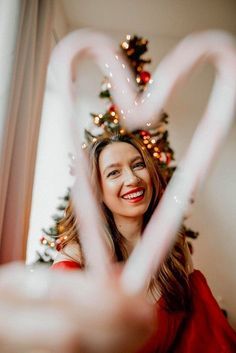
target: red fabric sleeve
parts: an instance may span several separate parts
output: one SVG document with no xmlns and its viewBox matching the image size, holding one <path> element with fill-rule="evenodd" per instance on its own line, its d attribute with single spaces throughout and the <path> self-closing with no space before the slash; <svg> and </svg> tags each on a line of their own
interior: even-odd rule
<svg viewBox="0 0 236 353">
<path fill-rule="evenodd" d="M 165 308 L 165 303 L 163 298 L 160 298 L 156 305 L 156 328 L 153 334 L 149 340 L 142 349 L 140 349 L 137 353 L 164 353 L 171 352 L 173 351 L 168 349 L 172 346 L 178 332 L 186 316 L 184 312 L 179 311 L 174 313 L 167 312 Z"/>
<path fill-rule="evenodd" d="M 164 301 L 163 297 L 157 304 L 157 327 L 155 333 L 139 353 L 206 353 L 236 353 L 236 334 L 227 321 L 213 296 L 204 276 L 196 269 L 190 276 L 190 285 L 192 292 L 193 307 L 190 313 L 182 313 L 184 312 L 173 313 L 167 312 L 162 304 Z"/>
<path fill-rule="evenodd" d="M 53 269 L 72 270 L 81 269 L 81 265 L 80 264 L 73 261 L 67 260 L 64 261 L 61 261 L 53 264 L 51 267 Z"/>
<path fill-rule="evenodd" d="M 173 353 L 197 353 L 201 352 L 214 353 L 236 353 L 236 332 L 232 329 L 213 296 L 205 278 L 200 271 L 195 270 L 193 274 L 190 278 L 190 283 L 192 291 L 193 305 L 192 311 L 185 323 L 184 327 L 180 333 L 175 345 L 175 349 L 173 349 Z"/>
</svg>

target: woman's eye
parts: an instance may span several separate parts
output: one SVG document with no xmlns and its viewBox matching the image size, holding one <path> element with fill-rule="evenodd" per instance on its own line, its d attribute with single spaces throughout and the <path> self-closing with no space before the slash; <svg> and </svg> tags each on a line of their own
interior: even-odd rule
<svg viewBox="0 0 236 353">
<path fill-rule="evenodd" d="M 119 171 L 118 170 L 114 170 L 112 171 L 109 173 L 108 173 L 107 177 L 114 176 L 118 175 Z"/>
<path fill-rule="evenodd" d="M 139 163 L 135 163 L 133 167 L 133 168 L 138 169 L 144 168 L 145 166 L 144 162 L 137 162 Z"/>
</svg>

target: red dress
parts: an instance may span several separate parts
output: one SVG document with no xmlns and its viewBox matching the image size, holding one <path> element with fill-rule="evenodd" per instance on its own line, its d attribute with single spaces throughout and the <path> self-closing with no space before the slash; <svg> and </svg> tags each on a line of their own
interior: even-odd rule
<svg viewBox="0 0 236 353">
<path fill-rule="evenodd" d="M 138 353 L 236 353 L 236 334 L 227 321 L 213 296 L 203 275 L 200 271 L 196 270 L 190 275 L 190 284 L 192 295 L 193 306 L 190 313 L 186 313 L 181 311 L 170 313 L 165 308 L 163 296 L 156 304 L 156 310 L 158 326 L 152 338 L 147 343 Z M 80 265 L 72 261 L 62 261 L 53 265 L 52 267 L 66 270 L 79 269 Z"/>
</svg>

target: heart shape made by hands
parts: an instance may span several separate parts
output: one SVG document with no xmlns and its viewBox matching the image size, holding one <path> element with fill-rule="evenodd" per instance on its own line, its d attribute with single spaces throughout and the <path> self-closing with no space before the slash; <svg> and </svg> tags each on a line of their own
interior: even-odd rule
<svg viewBox="0 0 236 353">
<path fill-rule="evenodd" d="M 125 290 L 133 293 L 143 290 L 150 278 L 157 270 L 174 241 L 176 233 L 180 225 L 192 195 L 205 179 L 209 165 L 228 132 L 234 117 L 236 97 L 236 54 L 235 41 L 230 35 L 220 31 L 208 31 L 190 35 L 180 42 L 176 48 L 160 63 L 147 89 L 140 95 L 137 90 L 133 75 L 121 53 L 117 52 L 116 46 L 111 39 L 104 35 L 91 30 L 83 29 L 71 33 L 60 42 L 54 50 L 51 59 L 51 64 L 61 96 L 67 106 L 68 114 L 71 118 L 72 132 L 76 146 L 77 156 L 76 172 L 77 178 L 73 193 L 73 198 L 80 225 L 80 236 L 87 259 L 93 270 L 102 273 L 107 273 L 109 258 L 103 239 L 100 233 L 101 223 L 93 191 L 89 181 L 89 170 L 86 152 L 81 149 L 82 142 L 75 127 L 76 69 L 81 59 L 85 57 L 92 57 L 103 73 L 110 80 L 112 97 L 119 110 L 120 123 L 130 130 L 142 128 L 146 125 L 153 128 L 157 124 L 163 108 L 186 78 L 190 77 L 195 67 L 206 62 L 211 63 L 216 68 L 216 77 L 206 109 L 194 134 L 189 147 L 172 178 L 158 206 L 147 225 L 141 240 L 132 253 L 125 266 L 122 275 L 121 280 Z"/>
</svg>

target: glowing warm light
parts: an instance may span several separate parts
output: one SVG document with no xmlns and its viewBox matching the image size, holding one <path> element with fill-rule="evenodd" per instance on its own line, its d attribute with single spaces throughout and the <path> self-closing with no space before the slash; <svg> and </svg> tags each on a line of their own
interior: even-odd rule
<svg viewBox="0 0 236 353">
<path fill-rule="evenodd" d="M 154 152 L 153 155 L 155 158 L 159 158 L 160 156 L 160 154 L 156 152 Z"/>
<path fill-rule="evenodd" d="M 127 49 L 129 48 L 129 44 L 127 42 L 123 42 L 122 44 L 122 48 Z"/>
</svg>

